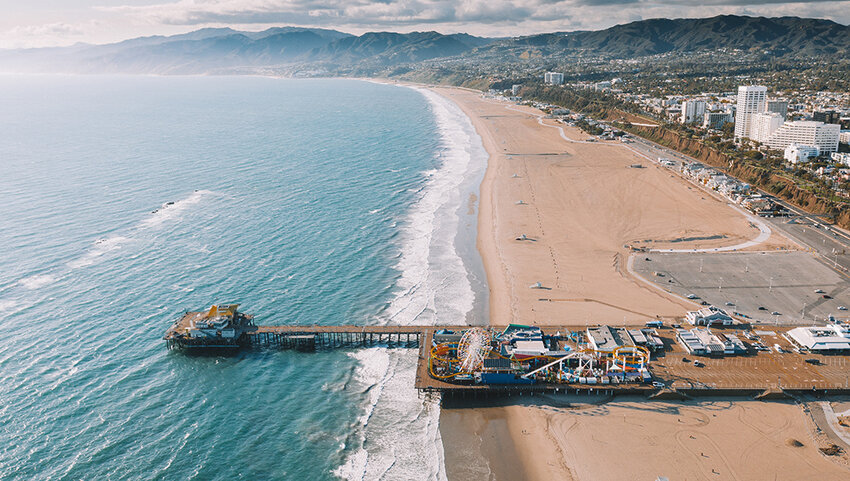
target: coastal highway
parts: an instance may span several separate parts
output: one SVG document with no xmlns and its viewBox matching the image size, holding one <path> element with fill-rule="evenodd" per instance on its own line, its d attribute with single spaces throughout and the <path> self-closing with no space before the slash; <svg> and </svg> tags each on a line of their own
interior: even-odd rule
<svg viewBox="0 0 850 481">
<path fill-rule="evenodd" d="M 757 191 L 770 196 L 779 204 L 787 208 L 791 215 L 784 217 L 762 218 L 770 227 L 779 231 L 811 252 L 824 263 L 846 275 L 850 274 L 850 235 L 845 231 L 827 223 L 822 215 L 809 213 L 761 190 Z M 698 160 L 642 138 L 634 136 L 629 137 L 634 141 L 627 145 L 654 160 L 661 157 L 680 162 L 699 162 Z"/>
</svg>

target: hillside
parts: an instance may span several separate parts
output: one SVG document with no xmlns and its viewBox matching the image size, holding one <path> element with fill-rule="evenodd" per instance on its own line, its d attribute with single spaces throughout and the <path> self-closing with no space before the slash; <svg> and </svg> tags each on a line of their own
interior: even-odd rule
<svg viewBox="0 0 850 481">
<path fill-rule="evenodd" d="M 410 64 L 433 59 L 454 58 L 467 61 L 520 62 L 530 58 L 560 60 L 575 55 L 626 58 L 724 49 L 764 53 L 779 56 L 827 56 L 831 59 L 850 57 L 850 27 L 826 20 L 791 17 L 771 18 L 728 15 L 702 19 L 651 19 L 612 27 L 604 30 L 550 33 L 505 39 L 483 38 L 464 34 L 371 32 L 356 36 L 332 30 L 291 27 L 278 27 L 259 32 L 246 32 L 225 28 L 207 28 L 181 35 L 143 37 L 106 45 L 76 45 L 71 47 L 0 51 L 0 71 L 96 73 L 147 73 L 170 74 L 232 73 L 247 69 L 286 67 L 292 71 L 320 66 L 319 72 L 329 73 L 350 71 L 351 66 L 364 70 Z"/>
<path fill-rule="evenodd" d="M 594 54 L 618 57 L 634 57 L 676 52 L 725 49 L 738 49 L 746 51 L 769 51 L 778 55 L 788 54 L 801 55 L 836 55 L 847 57 L 850 53 L 850 27 L 827 20 L 787 17 L 771 18 L 724 15 L 705 19 L 653 19 L 634 22 L 598 31 L 542 34 L 496 42 L 488 48 L 505 54 L 523 52 L 533 49 L 541 56 L 557 56 L 582 51 Z"/>
</svg>

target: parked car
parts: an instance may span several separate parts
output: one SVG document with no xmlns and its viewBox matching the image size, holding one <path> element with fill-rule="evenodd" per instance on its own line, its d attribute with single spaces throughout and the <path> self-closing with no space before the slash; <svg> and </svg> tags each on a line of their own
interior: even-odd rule
<svg viewBox="0 0 850 481">
<path fill-rule="evenodd" d="M 699 299 L 697 298 L 699 297 L 694 294 L 688 294 L 686 297 L 689 299 Z"/>
<path fill-rule="evenodd" d="M 704 365 L 701 361 L 697 360 L 694 360 L 693 365 L 696 367 L 703 367 Z"/>
<path fill-rule="evenodd" d="M 762 311 L 766 311 L 767 310 L 764 306 L 760 306 L 759 305 L 758 310 Z"/>
<path fill-rule="evenodd" d="M 662 383 L 657 381 L 655 381 L 652 383 L 653 387 L 659 388 L 663 388 L 666 386 Z"/>
<path fill-rule="evenodd" d="M 806 361 L 804 362 L 815 365 L 819 365 L 820 364 L 820 360 L 815 358 L 809 358 L 804 360 Z"/>
<path fill-rule="evenodd" d="M 772 315 L 779 316 L 780 314 L 779 312 L 775 311 L 774 311 L 770 314 Z"/>
<path fill-rule="evenodd" d="M 822 295 L 822 298 L 825 299 L 832 299 L 832 296 L 828 295 L 829 294 L 826 294 Z"/>
<path fill-rule="evenodd" d="M 691 361 L 686 357 L 683 357 L 682 359 L 682 363 L 683 362 L 687 363 Z"/>
<path fill-rule="evenodd" d="M 839 306 L 838 309 L 838 310 L 842 310 L 843 311 L 847 310 L 847 307 L 843 306 Z"/>
<path fill-rule="evenodd" d="M 821 289 L 816 289 L 814 292 L 818 294 L 822 294 L 825 292 Z"/>
</svg>

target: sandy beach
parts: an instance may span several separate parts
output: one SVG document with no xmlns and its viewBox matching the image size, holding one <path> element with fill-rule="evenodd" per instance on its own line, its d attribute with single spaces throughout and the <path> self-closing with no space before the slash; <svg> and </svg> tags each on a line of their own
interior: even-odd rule
<svg viewBox="0 0 850 481">
<path fill-rule="evenodd" d="M 481 189 L 478 241 L 490 289 L 490 323 L 501 325 L 513 322 L 539 325 L 572 323 L 639 324 L 651 319 L 678 319 L 697 305 L 650 285 L 629 271 L 630 244 L 653 248 L 700 249 L 739 245 L 760 237 L 760 230 L 744 213 L 617 142 L 584 142 L 589 136 L 571 127 L 556 128 L 551 120 L 542 120 L 538 110 L 483 98 L 479 92 L 450 88 L 432 89 L 457 103 L 471 120 L 491 156 Z M 584 480 L 619 479 L 749 479 L 811 479 L 848 479 L 850 471 L 820 454 L 813 427 L 801 408 L 793 403 L 722 400 L 683 402 L 652 402 L 642 399 L 589 401 L 563 398 L 507 403 L 503 406 L 467 408 L 446 405 L 440 417 L 449 479 L 561 479 Z M 796 245 L 775 233 L 746 250 L 794 249 Z"/>
<path fill-rule="evenodd" d="M 461 89 L 437 88 L 437 92 L 455 101 L 471 119 L 491 156 L 481 191 L 479 222 L 479 247 L 486 270 L 491 293 L 490 309 L 492 325 L 516 322 L 533 324 L 596 323 L 637 324 L 653 318 L 670 319 L 681 316 L 695 304 L 646 285 L 628 272 L 629 245 L 682 249 L 719 247 L 739 244 L 759 237 L 759 229 L 739 211 L 617 142 L 580 142 L 589 137 L 574 127 L 553 128 L 550 120 L 538 121 L 539 110 L 481 98 L 481 94 Z M 529 288 L 539 282 L 542 288 Z"/>
</svg>

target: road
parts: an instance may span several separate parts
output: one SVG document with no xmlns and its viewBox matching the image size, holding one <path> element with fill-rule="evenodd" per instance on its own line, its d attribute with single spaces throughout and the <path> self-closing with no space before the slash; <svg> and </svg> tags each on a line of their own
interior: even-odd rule
<svg viewBox="0 0 850 481">
<path fill-rule="evenodd" d="M 786 217 L 762 218 L 769 226 L 781 232 L 805 248 L 812 250 L 823 263 L 839 271 L 844 275 L 850 274 L 850 235 L 842 230 L 826 224 L 821 215 L 808 213 L 797 207 L 771 196 L 778 203 L 788 209 L 791 214 Z M 634 141 L 626 145 L 642 155 L 655 161 L 660 157 L 680 162 L 700 162 L 693 158 L 639 137 L 631 136 Z M 769 193 L 758 190 L 761 194 L 770 195 Z"/>
</svg>

